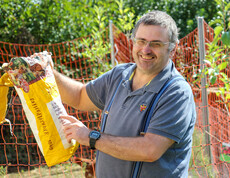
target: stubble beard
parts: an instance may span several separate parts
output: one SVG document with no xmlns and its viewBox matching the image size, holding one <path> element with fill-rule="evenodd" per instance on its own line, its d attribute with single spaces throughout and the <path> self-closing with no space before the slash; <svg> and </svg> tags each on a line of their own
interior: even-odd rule
<svg viewBox="0 0 230 178">
<path fill-rule="evenodd" d="M 156 66 L 157 57 L 152 55 L 152 59 L 147 60 L 143 60 L 142 55 L 140 55 L 138 54 L 134 60 L 136 62 L 137 66 L 137 70 L 143 74 L 146 75 L 155 75 L 157 71 L 155 70 Z"/>
<path fill-rule="evenodd" d="M 135 63 L 136 61 L 137 66 L 137 70 L 143 74 L 144 75 L 148 75 L 155 76 L 161 72 L 166 66 L 167 65 L 169 60 L 168 60 L 169 58 L 165 59 L 167 58 L 159 58 L 155 55 L 151 55 L 154 57 L 148 61 L 147 59 L 146 61 L 141 59 L 141 55 L 137 55 L 134 59 Z M 159 64 L 164 61 L 165 61 L 163 64 Z"/>
</svg>

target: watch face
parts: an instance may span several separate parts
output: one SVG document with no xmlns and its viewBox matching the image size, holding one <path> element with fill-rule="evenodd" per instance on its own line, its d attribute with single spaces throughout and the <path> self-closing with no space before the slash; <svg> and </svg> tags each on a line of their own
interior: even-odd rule
<svg viewBox="0 0 230 178">
<path fill-rule="evenodd" d="M 90 138 L 92 138 L 96 139 L 100 137 L 100 133 L 96 131 L 92 131 L 90 134 Z"/>
</svg>

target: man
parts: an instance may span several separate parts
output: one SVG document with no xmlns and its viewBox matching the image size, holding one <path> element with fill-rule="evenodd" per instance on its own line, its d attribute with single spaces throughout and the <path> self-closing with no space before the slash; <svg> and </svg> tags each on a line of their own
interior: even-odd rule
<svg viewBox="0 0 230 178">
<path fill-rule="evenodd" d="M 103 133 L 95 132 L 88 129 L 83 123 L 71 116 L 63 116 L 62 119 L 66 119 L 71 122 L 63 126 L 68 141 L 75 139 L 81 144 L 97 149 L 96 174 L 98 178 L 121 178 L 135 177 L 133 174 L 136 161 L 142 162 L 137 175 L 144 178 L 153 177 L 188 177 L 188 171 L 189 161 L 191 153 L 192 137 L 196 116 L 192 91 L 188 83 L 183 80 L 177 80 L 165 91 L 157 104 L 145 134 L 140 134 L 140 128 L 143 123 L 143 119 L 149 107 L 152 99 L 169 79 L 176 75 L 180 75 L 175 68 L 173 63 L 170 59 L 170 55 L 178 40 L 178 34 L 177 27 L 173 19 L 165 13 L 160 11 L 153 11 L 144 15 L 137 23 L 133 31 L 133 57 L 136 63 L 123 64 L 119 65 L 112 70 L 87 84 L 83 84 L 72 80 L 59 73 L 55 72 L 56 79 L 63 102 L 80 110 L 84 110 L 91 111 L 100 109 L 104 110 L 103 115 L 108 115 L 106 122 L 103 127 Z M 111 105 L 109 112 L 105 111 Z M 113 95 L 115 99 L 111 102 Z"/>
</svg>

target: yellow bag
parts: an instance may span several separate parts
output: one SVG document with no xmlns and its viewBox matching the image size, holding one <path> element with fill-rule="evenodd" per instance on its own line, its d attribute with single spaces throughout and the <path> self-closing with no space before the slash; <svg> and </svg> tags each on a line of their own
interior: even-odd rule
<svg viewBox="0 0 230 178">
<path fill-rule="evenodd" d="M 35 138 L 40 149 L 43 154 L 45 159 L 48 166 L 52 166 L 61 162 L 66 161 L 73 155 L 78 147 L 79 143 L 72 141 L 70 144 L 65 137 L 62 127 L 61 121 L 58 119 L 62 115 L 67 115 L 65 108 L 62 104 L 60 96 L 52 70 L 51 65 L 51 54 L 45 51 L 41 53 L 36 53 L 30 57 L 20 57 L 12 58 L 8 66 L 4 68 L 9 75 L 19 96 L 28 121 Z"/>
<path fill-rule="evenodd" d="M 8 95 L 9 87 L 13 87 L 13 85 L 9 78 L 9 76 L 6 72 L 0 79 L 0 96 L 1 100 L 0 109 L 0 124 L 4 122 L 5 121 L 5 117 L 6 113 L 8 100 L 7 95 Z"/>
</svg>

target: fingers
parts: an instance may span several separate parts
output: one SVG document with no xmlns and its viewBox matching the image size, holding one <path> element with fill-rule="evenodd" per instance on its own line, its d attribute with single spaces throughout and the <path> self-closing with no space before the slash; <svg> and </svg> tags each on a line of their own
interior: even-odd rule
<svg viewBox="0 0 230 178">
<path fill-rule="evenodd" d="M 71 143 L 71 141 L 74 137 L 73 132 L 70 130 L 68 129 L 63 131 L 65 131 L 65 136 L 68 142 Z"/>
<path fill-rule="evenodd" d="M 79 128 L 78 125 L 80 121 L 78 121 L 75 117 L 67 115 L 62 115 L 64 116 L 60 116 L 59 118 L 62 124 L 62 128 L 64 132 L 66 138 L 69 143 L 71 143 L 72 139 L 75 139 L 75 141 L 77 137 L 76 132 Z"/>
<path fill-rule="evenodd" d="M 48 59 L 48 64 L 50 65 L 52 70 L 53 70 L 54 66 L 53 59 L 52 61 L 51 56 L 49 61 Z"/>
<path fill-rule="evenodd" d="M 71 142 L 72 139 L 76 140 L 79 143 L 84 145 L 88 145 L 88 137 L 90 130 L 80 121 L 74 117 L 72 116 L 60 116 L 59 119 L 63 120 L 60 122 L 65 122 L 64 124 L 62 123 L 62 128 L 66 138 L 68 142 Z M 69 122 L 67 124 L 66 120 L 67 121 Z"/>
<path fill-rule="evenodd" d="M 70 124 L 65 124 L 67 125 L 63 125 L 62 128 L 64 132 L 66 138 L 69 143 L 71 143 L 72 138 L 73 139 L 76 139 L 74 134 L 76 129 L 75 127 L 74 127 Z"/>
<path fill-rule="evenodd" d="M 70 123 L 74 123 L 78 121 L 75 117 L 71 116 L 60 116 L 59 119 L 61 119 L 62 124 L 65 125 Z"/>
</svg>

